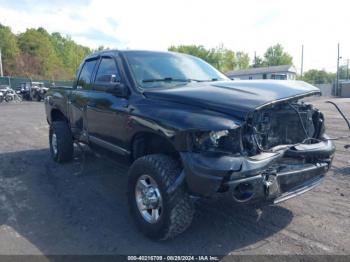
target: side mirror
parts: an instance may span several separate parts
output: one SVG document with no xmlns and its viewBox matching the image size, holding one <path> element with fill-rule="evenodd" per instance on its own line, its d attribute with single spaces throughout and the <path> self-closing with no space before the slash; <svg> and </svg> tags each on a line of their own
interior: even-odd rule
<svg viewBox="0 0 350 262">
<path fill-rule="evenodd" d="M 119 82 L 109 85 L 111 86 L 106 89 L 106 92 L 111 93 L 117 96 L 122 97 L 127 97 L 129 94 L 129 90 L 126 85 L 120 82 Z"/>
<path fill-rule="evenodd" d="M 93 87 L 94 90 L 101 91 L 115 95 L 121 97 L 127 97 L 129 94 L 129 90 L 126 85 L 120 82 L 114 83 L 108 83 L 100 82 L 96 82 Z"/>
</svg>

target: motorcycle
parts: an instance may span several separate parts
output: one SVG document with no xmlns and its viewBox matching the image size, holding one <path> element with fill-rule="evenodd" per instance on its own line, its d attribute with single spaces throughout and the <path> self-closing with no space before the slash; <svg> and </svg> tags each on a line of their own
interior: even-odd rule
<svg viewBox="0 0 350 262">
<path fill-rule="evenodd" d="M 48 88 L 47 88 L 42 85 L 33 85 L 31 88 L 31 95 L 32 99 L 37 101 L 39 102 L 44 99 L 45 95 L 48 90 Z"/>
<path fill-rule="evenodd" d="M 22 100 L 21 96 L 20 96 L 12 89 L 8 87 L 5 92 L 4 99 L 7 102 L 21 102 Z"/>
<path fill-rule="evenodd" d="M 21 85 L 19 91 L 16 91 L 16 93 L 22 97 L 22 101 L 23 100 L 31 101 L 32 100 L 30 92 L 30 87 L 25 85 Z"/>
<path fill-rule="evenodd" d="M 44 99 L 45 95 L 49 88 L 45 87 L 43 82 L 22 82 L 24 83 L 20 83 L 20 86 L 17 88 L 21 91 L 16 92 L 21 96 L 23 100 L 32 101 L 32 100 L 36 101 L 40 101 Z"/>
<path fill-rule="evenodd" d="M 5 100 L 6 92 L 7 92 L 8 86 L 4 85 L 0 85 L 0 103 L 4 101 Z"/>
</svg>

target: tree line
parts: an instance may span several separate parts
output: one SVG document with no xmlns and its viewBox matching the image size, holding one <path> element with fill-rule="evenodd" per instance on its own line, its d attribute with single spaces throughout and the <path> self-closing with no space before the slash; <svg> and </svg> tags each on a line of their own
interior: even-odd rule
<svg viewBox="0 0 350 262">
<path fill-rule="evenodd" d="M 281 44 L 277 44 L 267 48 L 262 57 L 256 56 L 251 62 L 251 60 L 248 54 L 242 51 L 235 52 L 232 50 L 226 48 L 222 45 L 217 48 L 207 49 L 201 45 L 186 45 L 172 46 L 167 50 L 190 54 L 199 57 L 211 64 L 222 72 L 226 73 L 233 70 L 263 67 L 283 65 L 293 65 L 293 59 L 291 55 L 286 52 Z M 319 84 L 332 83 L 336 77 L 336 73 L 330 72 L 323 70 L 309 69 L 311 70 L 306 71 L 302 77 L 298 75 L 298 79 L 314 84 Z M 346 66 L 341 66 L 339 72 L 339 79 L 349 79 L 349 71 Z"/>
<path fill-rule="evenodd" d="M 33 29 L 28 29 L 24 32 L 17 35 L 13 33 L 9 27 L 0 24 L 0 46 L 2 53 L 2 57 L 4 68 L 4 75 L 13 76 L 19 76 L 37 79 L 60 80 L 69 80 L 73 79 L 76 71 L 83 58 L 93 51 L 89 48 L 75 43 L 70 37 L 64 36 L 57 32 L 50 34 L 43 28 Z"/>
<path fill-rule="evenodd" d="M 9 27 L 0 24 L 0 47 L 2 51 L 2 56 L 4 68 L 4 74 L 10 76 L 17 76 L 28 77 L 36 79 L 59 80 L 70 80 L 74 78 L 77 69 L 84 57 L 96 50 L 77 44 L 68 36 L 62 36 L 59 32 L 49 33 L 42 27 L 35 29 L 27 29 L 24 33 L 14 34 Z M 262 56 L 257 56 L 251 59 L 248 54 L 243 51 L 235 51 L 227 48 L 222 45 L 216 48 L 206 48 L 201 45 L 188 45 L 170 46 L 167 50 L 190 54 L 201 58 L 211 64 L 222 72 L 226 73 L 233 70 L 245 69 L 253 67 L 261 67 L 283 65 L 293 65 L 293 59 L 291 55 L 286 52 L 281 44 L 277 44 L 268 48 Z M 312 69 L 304 73 L 303 80 L 312 83 L 322 84 L 323 83 L 331 83 L 335 78 L 335 74 L 321 70 L 316 70 Z M 348 77 L 347 67 L 341 67 L 340 74 L 341 79 Z M 102 46 L 101 45 L 97 50 L 109 49 Z"/>
<path fill-rule="evenodd" d="M 312 69 L 305 72 L 305 73 L 302 78 L 298 78 L 302 80 L 313 84 L 323 84 L 332 83 L 335 81 L 336 77 L 336 73 L 330 72 L 324 71 L 326 70 L 320 70 Z M 339 67 L 339 79 L 346 80 L 348 80 L 350 76 L 349 68 L 345 65 L 343 65 Z"/>
<path fill-rule="evenodd" d="M 292 56 L 285 52 L 281 44 L 276 44 L 276 45 L 269 47 L 264 54 L 263 57 L 257 56 L 252 61 L 247 53 L 240 51 L 236 52 L 232 50 L 226 48 L 222 45 L 216 48 L 207 49 L 201 45 L 188 45 L 172 46 L 167 50 L 190 54 L 201 58 L 211 64 L 222 72 L 226 73 L 230 71 L 242 69 L 246 69 L 252 67 L 261 67 L 283 65 L 292 65 L 293 61 Z"/>
</svg>

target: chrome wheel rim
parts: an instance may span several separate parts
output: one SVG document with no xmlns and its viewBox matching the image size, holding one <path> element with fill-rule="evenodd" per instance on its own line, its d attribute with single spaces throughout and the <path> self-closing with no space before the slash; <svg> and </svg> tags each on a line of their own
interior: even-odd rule
<svg viewBox="0 0 350 262">
<path fill-rule="evenodd" d="M 147 175 L 143 175 L 139 177 L 136 183 L 135 190 L 135 197 L 137 206 L 140 213 L 144 219 L 148 222 L 153 224 L 158 222 L 162 216 L 163 208 L 162 197 L 160 191 L 156 182 L 151 176 Z"/>
<path fill-rule="evenodd" d="M 51 143 L 54 154 L 57 155 L 58 151 L 57 144 L 57 137 L 55 133 L 53 133 L 52 136 Z"/>
</svg>

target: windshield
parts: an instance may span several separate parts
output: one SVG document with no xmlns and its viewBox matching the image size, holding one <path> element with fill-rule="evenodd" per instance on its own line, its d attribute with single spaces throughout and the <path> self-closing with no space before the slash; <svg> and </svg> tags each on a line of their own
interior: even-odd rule
<svg viewBox="0 0 350 262">
<path fill-rule="evenodd" d="M 183 85 L 189 82 L 203 82 L 207 81 L 230 80 L 226 76 L 204 61 L 196 57 L 188 55 L 170 52 L 168 53 L 144 51 L 126 51 L 125 55 L 138 84 L 143 88 L 167 87 L 173 85 Z"/>
</svg>

